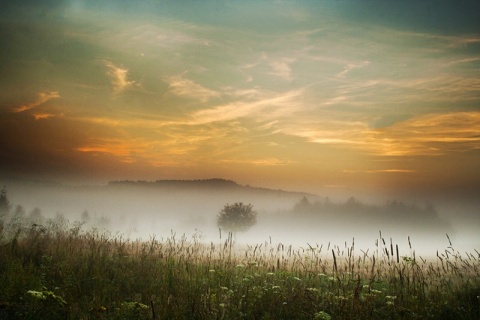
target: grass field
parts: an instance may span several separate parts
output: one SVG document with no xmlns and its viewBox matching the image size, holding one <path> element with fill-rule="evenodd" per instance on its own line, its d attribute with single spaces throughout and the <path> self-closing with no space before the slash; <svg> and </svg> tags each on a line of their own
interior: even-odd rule
<svg viewBox="0 0 480 320">
<path fill-rule="evenodd" d="M 8 224 L 0 224 L 0 319 L 480 319 L 480 253 L 459 253 L 451 245 L 428 261 L 415 255 L 413 247 L 409 256 L 399 256 L 396 245 L 379 237 L 376 247 L 373 251 L 362 251 L 352 243 L 341 247 L 328 244 L 295 248 L 287 244 L 265 242 L 254 245 L 236 246 L 231 234 L 215 242 L 205 243 L 198 234 L 191 237 L 172 235 L 161 240 L 135 241 L 118 234 L 111 234 L 94 229 L 84 230 L 81 224 L 55 223 L 51 221 L 43 225 L 31 225 L 13 221 Z"/>
</svg>

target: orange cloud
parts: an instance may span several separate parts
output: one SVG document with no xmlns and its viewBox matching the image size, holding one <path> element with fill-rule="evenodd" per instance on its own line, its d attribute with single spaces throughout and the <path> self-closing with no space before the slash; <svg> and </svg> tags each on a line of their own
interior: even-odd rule
<svg viewBox="0 0 480 320">
<path fill-rule="evenodd" d="M 76 151 L 87 153 L 98 153 L 111 155 L 118 158 L 121 162 L 132 163 L 148 148 L 148 144 L 144 142 L 136 140 L 106 139 L 95 139 L 92 143 L 73 149 Z"/>
<path fill-rule="evenodd" d="M 104 64 L 108 68 L 107 75 L 110 79 L 114 92 L 118 94 L 126 89 L 135 85 L 135 81 L 128 80 L 128 69 L 120 67 L 105 59 Z"/>
<path fill-rule="evenodd" d="M 428 114 L 419 116 L 379 129 L 372 129 L 365 123 L 358 121 L 324 121 L 318 122 L 305 120 L 304 122 L 292 123 L 279 128 L 282 133 L 305 138 L 309 141 L 315 143 L 336 145 L 359 150 L 371 154 L 383 156 L 437 155 L 441 155 L 451 151 L 464 151 L 476 149 L 480 149 L 480 112 L 455 112 L 451 113 Z"/>
<path fill-rule="evenodd" d="M 172 93 L 178 96 L 182 96 L 191 98 L 199 100 L 201 102 L 206 102 L 212 98 L 219 97 L 220 95 L 218 92 L 211 90 L 200 85 L 191 80 L 184 78 L 181 76 L 176 76 L 168 79 L 169 86 Z"/>
<path fill-rule="evenodd" d="M 343 170 L 344 173 L 415 173 L 416 171 L 417 170 L 399 169 L 381 169 L 379 170 Z"/>
<path fill-rule="evenodd" d="M 371 131 L 373 134 L 370 140 L 372 151 L 382 155 L 441 155 L 448 151 L 464 151 L 474 149 L 480 149 L 480 112 L 457 112 L 453 113 L 429 114 L 417 117 L 398 123 L 386 128 Z"/>
<path fill-rule="evenodd" d="M 297 163 L 294 161 L 287 160 L 283 160 L 276 158 L 263 158 L 261 159 L 251 159 L 241 160 L 237 159 L 233 160 L 222 160 L 219 162 L 225 163 L 246 164 L 250 164 L 258 166 L 282 166 Z"/>
<path fill-rule="evenodd" d="M 53 114 L 43 113 L 39 113 L 37 114 L 33 114 L 35 120 L 47 119 L 55 116 Z"/>
<path fill-rule="evenodd" d="M 42 92 L 38 93 L 37 98 L 36 100 L 28 104 L 19 107 L 13 108 L 12 107 L 12 112 L 17 113 L 23 112 L 34 108 L 39 106 L 48 101 L 55 98 L 59 98 L 60 96 L 58 91 L 53 91 L 51 92 Z"/>
</svg>

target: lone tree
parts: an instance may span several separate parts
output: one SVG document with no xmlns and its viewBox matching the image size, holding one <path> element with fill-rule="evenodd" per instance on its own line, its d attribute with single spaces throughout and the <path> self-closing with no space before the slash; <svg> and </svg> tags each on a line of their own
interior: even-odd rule
<svg viewBox="0 0 480 320">
<path fill-rule="evenodd" d="M 231 205 L 227 204 L 219 213 L 217 220 L 218 227 L 223 228 L 234 233 L 238 232 L 242 232 L 247 230 L 251 227 L 256 224 L 256 220 L 257 212 L 253 210 L 253 206 L 250 204 L 246 205 L 240 202 L 241 203 L 235 203 Z"/>
</svg>

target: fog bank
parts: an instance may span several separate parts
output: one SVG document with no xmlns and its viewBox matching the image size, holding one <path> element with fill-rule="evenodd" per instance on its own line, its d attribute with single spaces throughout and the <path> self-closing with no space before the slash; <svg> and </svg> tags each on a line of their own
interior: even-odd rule
<svg viewBox="0 0 480 320">
<path fill-rule="evenodd" d="M 84 223 L 84 228 L 94 227 L 114 233 L 122 233 L 132 238 L 148 239 L 154 235 L 157 239 L 168 238 L 173 234 L 191 236 L 195 234 L 208 243 L 221 241 L 216 221 L 219 211 L 227 204 L 238 202 L 251 203 L 257 213 L 257 224 L 246 232 L 235 234 L 235 241 L 240 244 L 252 244 L 265 242 L 299 246 L 337 246 L 344 249 L 355 243 L 355 249 L 374 250 L 385 242 L 386 246 L 398 245 L 401 255 L 411 255 L 414 250 L 418 255 L 433 256 L 450 246 L 448 234 L 455 250 L 472 252 L 480 247 L 478 206 L 474 203 L 457 203 L 451 201 L 438 204 L 429 202 L 421 204 L 395 199 L 373 203 L 351 197 L 331 201 L 328 197 L 298 192 L 291 192 L 239 185 L 232 181 L 217 179 L 189 181 L 117 182 L 102 186 L 86 186 L 80 187 L 64 186 L 60 184 L 8 179 L 2 179 L 13 211 L 23 209 L 25 216 L 46 219 L 67 218 L 70 222 L 79 221 Z M 223 229 L 223 240 L 227 232 Z"/>
</svg>

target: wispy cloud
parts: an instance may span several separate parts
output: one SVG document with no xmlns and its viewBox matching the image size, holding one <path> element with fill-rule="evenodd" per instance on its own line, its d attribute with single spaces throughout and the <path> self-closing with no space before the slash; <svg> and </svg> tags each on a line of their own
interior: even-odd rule
<svg viewBox="0 0 480 320">
<path fill-rule="evenodd" d="M 128 80 L 128 69 L 121 67 L 116 65 L 110 61 L 104 59 L 103 63 L 107 68 L 107 75 L 110 79 L 114 92 L 117 94 L 135 85 L 135 81 Z"/>
<path fill-rule="evenodd" d="M 178 96 L 192 98 L 204 103 L 213 98 L 219 97 L 220 93 L 202 86 L 189 79 L 185 78 L 181 75 L 182 76 L 177 76 L 171 77 L 167 79 L 170 89 L 172 93 Z"/>
<path fill-rule="evenodd" d="M 474 62 L 480 60 L 480 56 L 472 56 L 474 57 L 469 57 L 458 59 L 453 60 L 446 63 L 442 66 L 450 66 L 458 64 L 469 63 Z"/>
<path fill-rule="evenodd" d="M 413 173 L 417 172 L 416 170 L 402 169 L 382 169 L 378 170 L 343 170 L 344 173 L 354 173 L 352 174 L 359 173 Z"/>
<path fill-rule="evenodd" d="M 52 91 L 50 92 L 41 92 L 37 94 L 37 99 L 34 101 L 25 105 L 13 108 L 12 109 L 11 111 L 15 113 L 23 112 L 37 107 L 52 99 L 56 98 L 60 98 L 60 95 L 58 91 Z"/>
<path fill-rule="evenodd" d="M 295 59 L 291 58 L 278 58 L 280 59 L 276 59 L 269 61 L 269 64 L 272 69 L 271 73 L 270 74 L 281 78 L 287 81 L 291 81 L 293 78 L 292 73 L 292 69 L 290 65 L 291 63 L 295 61 Z"/>
<path fill-rule="evenodd" d="M 83 153 L 104 154 L 116 157 L 120 161 L 126 163 L 132 163 L 140 159 L 139 155 L 143 154 L 149 149 L 150 145 L 148 141 L 141 139 L 129 139 L 107 138 L 93 138 L 82 146 L 76 147 L 74 150 Z"/>
<path fill-rule="evenodd" d="M 50 118 L 55 116 L 54 114 L 46 113 L 35 113 L 37 114 L 33 114 L 35 120 L 49 119 Z"/>
<path fill-rule="evenodd" d="M 450 113 L 443 113 L 422 115 L 408 120 L 397 123 L 389 127 L 373 131 L 372 150 L 381 155 L 442 155 L 448 152 L 462 152 L 480 149 L 480 112 L 454 112 Z"/>
<path fill-rule="evenodd" d="M 201 124 L 222 121 L 228 121 L 240 118 L 248 117 L 257 119 L 264 118 L 271 118 L 276 115 L 293 112 L 299 105 L 299 101 L 302 97 L 303 89 L 289 91 L 281 94 L 269 93 L 262 97 L 251 101 L 237 101 L 212 108 L 202 110 L 197 112 L 192 115 L 191 123 Z"/>
<path fill-rule="evenodd" d="M 368 61 L 362 61 L 364 62 L 356 63 L 348 63 L 348 64 L 344 66 L 343 71 L 337 74 L 336 76 L 340 78 L 342 78 L 346 77 L 347 74 L 356 69 L 359 69 L 367 66 L 371 63 Z"/>
<path fill-rule="evenodd" d="M 366 143 L 365 138 L 369 130 L 368 125 L 359 121 L 351 121 L 343 120 L 304 118 L 306 119 L 297 119 L 297 121 L 292 121 L 284 123 L 282 126 L 277 125 L 277 129 L 284 134 L 301 137 L 312 143 L 344 145 L 360 145 Z"/>
<path fill-rule="evenodd" d="M 224 159 L 220 161 L 221 163 L 234 164 L 249 164 L 257 166 L 283 166 L 292 164 L 296 163 L 295 161 L 287 160 L 288 159 L 268 158 L 262 158 L 258 159 Z"/>
<path fill-rule="evenodd" d="M 439 113 L 422 115 L 403 121 L 398 122 L 380 129 L 371 129 L 366 122 L 357 121 L 305 120 L 301 122 L 292 122 L 282 126 L 277 124 L 277 129 L 282 133 L 304 138 L 313 143 L 330 144 L 345 148 L 353 149 L 373 155 L 384 156 L 403 156 L 442 155 L 449 152 L 465 152 L 471 150 L 480 150 L 480 112 L 455 112 L 451 113 Z"/>
</svg>

